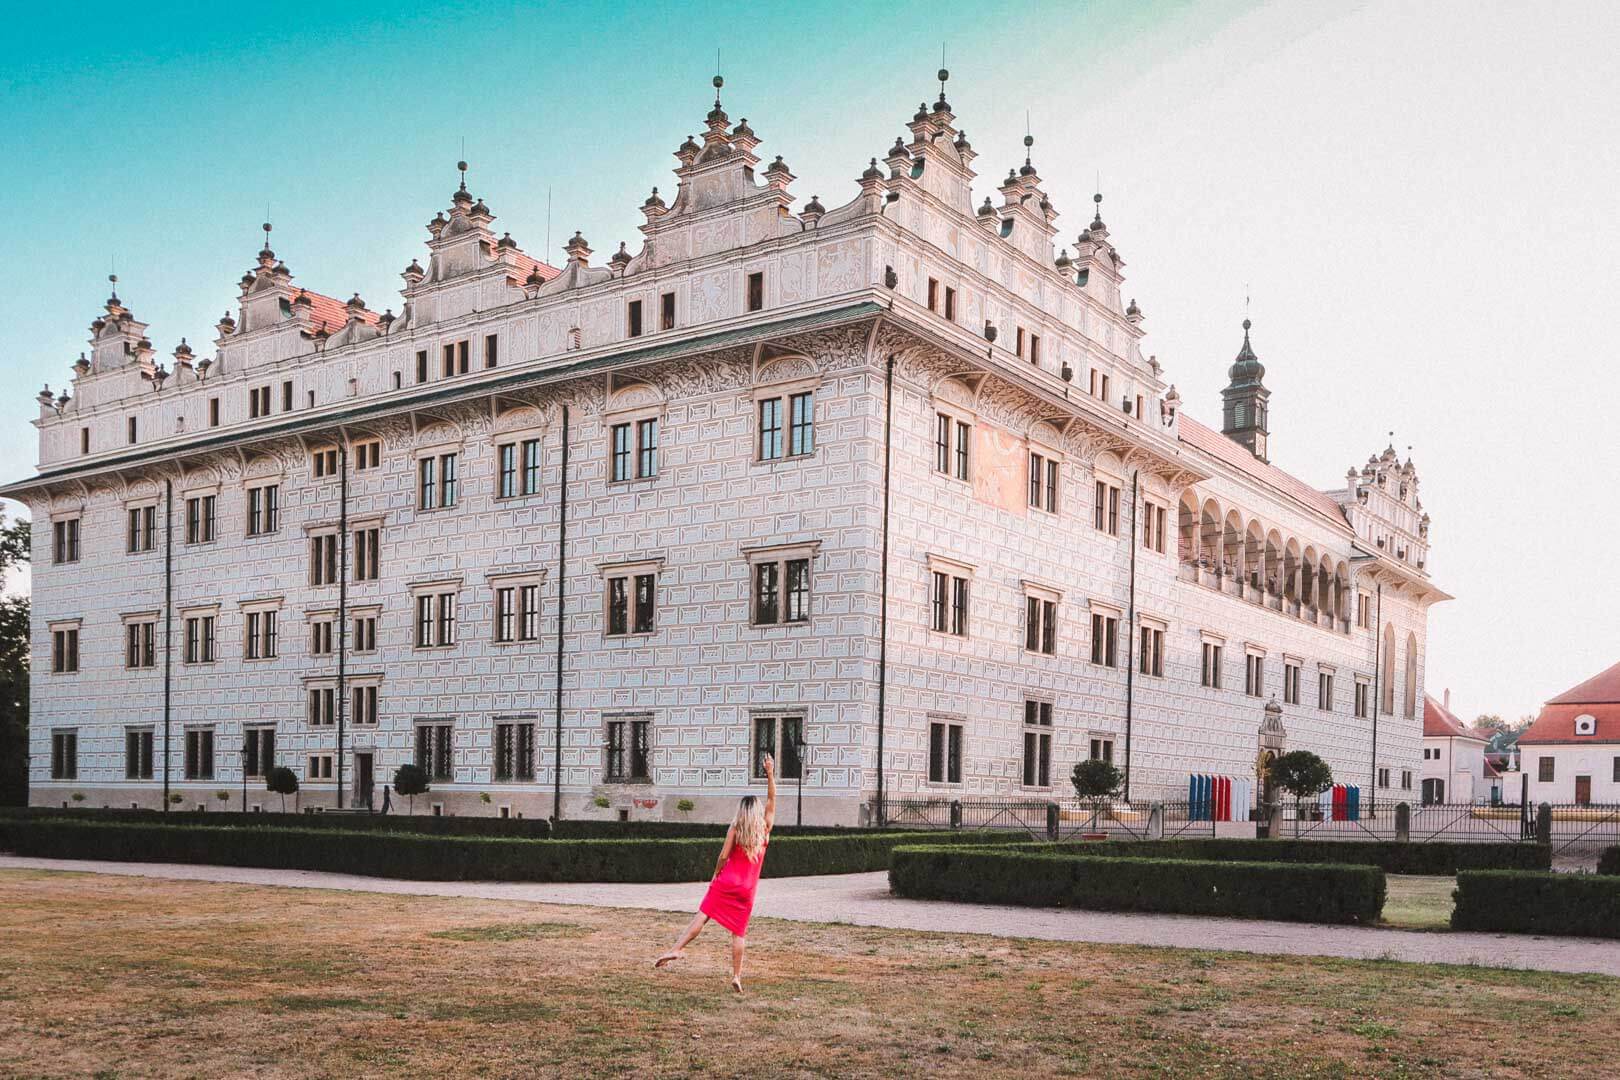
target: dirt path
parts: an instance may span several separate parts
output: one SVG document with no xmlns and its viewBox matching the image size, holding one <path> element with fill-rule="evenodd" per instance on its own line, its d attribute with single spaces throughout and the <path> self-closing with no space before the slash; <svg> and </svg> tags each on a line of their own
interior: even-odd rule
<svg viewBox="0 0 1620 1080">
<path fill-rule="evenodd" d="M 889 894 L 885 872 L 847 875 L 761 880 L 755 916 L 799 921 L 1064 941 L 1211 949 L 1248 953 L 1324 956 L 1620 975 L 1620 942 L 1486 933 L 1439 933 L 1216 918 L 1012 907 L 898 899 Z M 326 873 L 204 866 L 57 860 L 0 856 L 0 868 L 76 871 L 116 875 L 424 896 L 461 897 L 668 911 L 694 911 L 705 887 L 702 883 L 656 884 L 512 884 L 493 882 L 417 882 Z"/>
</svg>

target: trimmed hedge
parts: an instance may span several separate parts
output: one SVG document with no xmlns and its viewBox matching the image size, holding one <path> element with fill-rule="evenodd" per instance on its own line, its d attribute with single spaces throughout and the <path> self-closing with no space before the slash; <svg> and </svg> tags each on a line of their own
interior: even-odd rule
<svg viewBox="0 0 1620 1080">
<path fill-rule="evenodd" d="M 1603 875 L 1620 875 L 1620 846 L 1612 846 L 1604 849 L 1600 856 L 1596 872 Z"/>
<path fill-rule="evenodd" d="M 1211 915 L 1327 923 L 1371 923 L 1380 918 L 1387 886 L 1383 871 L 1375 867 L 1334 864 L 1239 862 L 1172 859 L 1080 857 L 1049 848 L 1021 850 L 968 847 L 899 846 L 891 854 L 890 889 L 904 897 L 1035 906 L 1060 906 L 1099 910 Z"/>
<path fill-rule="evenodd" d="M 495 836 L 541 839 L 551 836 L 551 823 L 545 818 L 508 818 L 390 814 L 241 812 L 237 810 L 203 812 L 118 809 L 101 809 L 30 807 L 24 813 L 0 812 L 0 842 L 4 837 L 8 820 L 69 820 L 114 823 L 166 824 L 217 828 L 264 827 L 361 832 L 381 831 L 456 836 Z"/>
<path fill-rule="evenodd" d="M 1620 878 L 1605 875 L 1495 871 L 1465 871 L 1459 874 L 1451 923 L 1452 929 L 1620 938 Z"/>
<path fill-rule="evenodd" d="M 38 819 L 10 823 L 12 849 L 19 855 L 52 858 L 190 863 L 339 872 L 416 880 L 486 880 L 551 882 L 675 882 L 707 880 L 713 873 L 719 849 L 718 838 L 599 840 L 538 840 L 246 826 L 213 828 L 170 824 Z M 900 844 L 989 843 L 1024 838 L 952 833 L 868 833 L 843 836 L 774 836 L 761 874 L 768 877 L 850 873 L 885 869 L 891 849 Z"/>
<path fill-rule="evenodd" d="M 1461 870 L 1488 869 L 1539 870 L 1550 869 L 1550 847 L 1531 843 L 1482 843 L 1431 841 L 1418 842 L 1341 840 L 1211 838 L 1207 839 L 1121 840 L 1060 843 L 1052 847 L 1065 853 L 1103 857 L 1249 861 L 1275 863 L 1315 863 L 1377 866 L 1386 873 L 1453 876 Z"/>
</svg>

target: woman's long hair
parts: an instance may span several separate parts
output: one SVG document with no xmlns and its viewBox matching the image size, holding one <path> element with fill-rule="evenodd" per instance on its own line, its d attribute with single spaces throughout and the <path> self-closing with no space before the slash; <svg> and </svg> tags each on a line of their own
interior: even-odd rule
<svg viewBox="0 0 1620 1080">
<path fill-rule="evenodd" d="M 742 797 L 733 822 L 734 842 L 752 862 L 757 862 L 762 855 L 767 839 L 766 825 L 763 807 L 754 795 Z"/>
</svg>

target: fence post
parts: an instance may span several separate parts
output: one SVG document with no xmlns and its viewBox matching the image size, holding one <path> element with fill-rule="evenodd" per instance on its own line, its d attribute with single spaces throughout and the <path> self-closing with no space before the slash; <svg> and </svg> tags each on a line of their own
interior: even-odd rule
<svg viewBox="0 0 1620 1080">
<path fill-rule="evenodd" d="M 960 799 L 951 801 L 949 822 L 951 830 L 960 830 L 962 823 L 962 807 Z"/>
<path fill-rule="evenodd" d="M 1395 832 L 1396 840 L 1404 842 L 1410 840 L 1410 817 L 1411 809 L 1409 803 L 1401 802 L 1395 806 Z"/>
<path fill-rule="evenodd" d="M 1162 840 L 1164 835 L 1164 807 L 1162 803 L 1156 803 L 1149 810 L 1147 826 L 1147 838 L 1153 840 Z"/>
<path fill-rule="evenodd" d="M 1552 809 L 1548 803 L 1543 802 L 1538 806 L 1536 826 L 1536 842 L 1541 844 L 1550 845 L 1552 837 Z"/>
<path fill-rule="evenodd" d="M 1059 836 L 1059 806 L 1055 803 L 1048 803 L 1046 810 L 1046 828 L 1048 839 L 1055 842 Z"/>
<path fill-rule="evenodd" d="M 1283 806 L 1280 802 L 1270 804 L 1268 808 L 1269 815 L 1268 834 L 1270 838 L 1283 839 Z M 1296 821 L 1296 839 L 1297 837 L 1297 819 Z"/>
</svg>

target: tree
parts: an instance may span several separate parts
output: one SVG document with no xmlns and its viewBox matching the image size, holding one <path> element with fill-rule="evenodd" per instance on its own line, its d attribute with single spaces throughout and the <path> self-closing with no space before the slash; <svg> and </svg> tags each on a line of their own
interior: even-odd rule
<svg viewBox="0 0 1620 1080">
<path fill-rule="evenodd" d="M 1270 765 L 1269 776 L 1274 784 L 1298 798 L 1303 799 L 1319 794 L 1329 788 L 1333 782 L 1331 770 L 1327 763 L 1317 755 L 1308 751 L 1296 750 L 1277 757 Z"/>
<path fill-rule="evenodd" d="M 266 787 L 268 791 L 281 795 L 282 812 L 285 813 L 285 797 L 290 794 L 296 795 L 299 789 L 299 783 L 297 777 L 290 768 L 279 766 L 271 769 L 266 778 Z"/>
<path fill-rule="evenodd" d="M 27 596 L 0 596 L 0 805 L 26 805 L 28 798 L 28 720 L 30 665 L 30 602 Z M 4 512 L 0 510 L 0 575 L 28 562 L 31 548 L 31 524 L 27 519 L 6 523 Z"/>
<path fill-rule="evenodd" d="M 1079 762 L 1074 766 L 1071 778 L 1077 797 L 1083 800 L 1104 798 L 1114 794 L 1122 784 L 1122 773 L 1110 762 L 1099 759 L 1087 759 Z"/>
<path fill-rule="evenodd" d="M 397 768 L 394 778 L 394 791 L 408 798 L 408 812 L 414 815 L 414 795 L 425 794 L 429 789 L 427 772 L 416 764 L 408 763 Z"/>
</svg>

